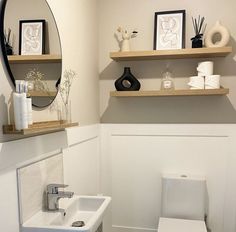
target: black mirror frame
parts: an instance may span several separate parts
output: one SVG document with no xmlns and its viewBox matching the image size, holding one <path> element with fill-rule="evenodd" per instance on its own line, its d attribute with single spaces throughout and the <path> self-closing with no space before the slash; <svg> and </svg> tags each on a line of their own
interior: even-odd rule
<svg viewBox="0 0 236 232">
<path fill-rule="evenodd" d="M 7 0 L 1 0 L 0 9 L 0 43 L 2 54 L 4 60 L 4 64 L 7 70 L 9 76 L 14 86 L 15 86 L 15 80 L 11 70 L 10 65 L 8 61 L 7 54 L 5 48 L 4 33 L 4 21 L 5 11 Z"/>
<path fill-rule="evenodd" d="M 12 73 L 8 59 L 5 47 L 4 34 L 4 19 L 7 0 L 0 0 L 0 44 L 2 55 L 6 69 L 10 78 L 12 82 L 14 87 L 16 86 L 15 81 L 15 79 Z M 59 37 L 58 35 L 58 37 L 61 50 L 61 54 L 62 56 L 62 51 L 61 40 L 57 24 L 55 18 L 47 1 L 46 2 L 47 6 L 48 4 L 49 9 L 51 12 L 55 22 Z M 53 103 L 57 96 L 59 90 L 57 90 L 57 93 L 55 97 L 52 102 L 49 103 L 49 104 L 42 107 L 32 104 L 32 106 L 37 108 L 38 109 L 43 109 L 49 106 Z M 62 76 L 62 63 L 61 65 L 61 77 L 58 78 L 57 83 L 59 83 L 60 84 Z"/>
</svg>

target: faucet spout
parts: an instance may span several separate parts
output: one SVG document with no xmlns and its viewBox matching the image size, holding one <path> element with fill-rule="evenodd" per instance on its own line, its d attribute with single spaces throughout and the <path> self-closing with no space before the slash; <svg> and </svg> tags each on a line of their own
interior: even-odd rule
<svg viewBox="0 0 236 232">
<path fill-rule="evenodd" d="M 47 186 L 47 209 L 50 211 L 58 211 L 59 209 L 59 199 L 64 198 L 72 198 L 74 194 L 74 192 L 64 191 L 58 191 L 58 188 L 63 188 L 67 187 L 67 185 L 59 184 L 51 184 Z"/>
<path fill-rule="evenodd" d="M 61 198 L 72 198 L 74 194 L 74 192 L 66 191 L 59 191 L 58 193 L 58 197 Z"/>
</svg>

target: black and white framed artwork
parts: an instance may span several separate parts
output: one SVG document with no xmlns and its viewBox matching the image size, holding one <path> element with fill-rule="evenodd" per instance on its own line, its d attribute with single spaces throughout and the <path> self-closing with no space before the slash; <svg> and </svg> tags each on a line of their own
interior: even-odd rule
<svg viewBox="0 0 236 232">
<path fill-rule="evenodd" d="M 154 50 L 161 50 L 180 49 L 185 48 L 185 10 L 179 10 L 177 11 L 172 11 L 156 12 L 155 15 L 155 19 L 154 38 Z"/>
<path fill-rule="evenodd" d="M 40 55 L 44 54 L 45 50 L 45 20 L 20 20 L 19 43 L 19 54 L 22 55 Z"/>
</svg>

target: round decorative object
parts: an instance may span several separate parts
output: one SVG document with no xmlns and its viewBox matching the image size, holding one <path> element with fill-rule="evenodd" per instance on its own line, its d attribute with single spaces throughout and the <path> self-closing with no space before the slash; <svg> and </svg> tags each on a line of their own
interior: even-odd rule
<svg viewBox="0 0 236 232">
<path fill-rule="evenodd" d="M 230 35 L 229 30 L 225 27 L 221 25 L 220 21 L 217 21 L 214 27 L 210 30 L 208 32 L 205 39 L 205 43 L 206 47 L 223 47 L 227 45 L 230 39 Z M 214 43 L 213 41 L 213 37 L 217 34 L 220 34 L 221 38 L 221 40 Z"/>
<path fill-rule="evenodd" d="M 32 102 L 33 106 L 40 108 L 44 108 L 52 104 L 57 95 L 58 90 L 55 86 L 62 74 L 62 53 L 60 37 L 55 19 L 53 13 L 47 0 L 36 0 L 32 1 L 28 0 L 23 1 L 9 0 L 2 0 L 0 4 L 0 48 L 4 64 L 8 73 L 6 77 L 11 79 L 13 85 L 15 86 L 15 81 L 18 80 L 26 79 L 32 83 L 35 88 L 36 94 L 31 93 Z M 19 62 L 16 66 L 11 64 L 10 57 L 8 56 L 15 54 L 16 61 L 19 61 L 22 56 L 17 56 L 17 54 L 26 55 L 36 55 L 37 61 L 28 56 L 26 63 Z M 42 84 L 40 89 L 36 90 L 39 81 Z M 52 60 L 40 55 L 44 54 L 44 53 L 48 55 Z M 19 31 L 19 25 L 23 26 Z M 39 14 L 37 9 L 41 9 Z M 16 36 L 20 33 L 22 36 Z M 57 54 L 57 56 L 53 56 L 52 54 Z M 36 74 L 40 72 L 40 76 Z M 25 19 L 23 20 L 19 21 L 19 19 Z M 36 47 L 39 48 L 37 51 Z"/>
<path fill-rule="evenodd" d="M 123 75 L 115 81 L 115 86 L 117 91 L 135 91 L 139 90 L 141 86 L 139 81 L 134 77 L 130 70 L 130 67 L 126 67 L 125 66 Z"/>
</svg>

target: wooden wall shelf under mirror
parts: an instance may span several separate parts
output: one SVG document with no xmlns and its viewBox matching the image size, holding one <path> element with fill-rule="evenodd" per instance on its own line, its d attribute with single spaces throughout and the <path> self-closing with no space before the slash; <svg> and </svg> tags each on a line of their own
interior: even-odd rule
<svg viewBox="0 0 236 232">
<path fill-rule="evenodd" d="M 113 97 L 163 97 L 167 96 L 171 97 L 178 96 L 208 96 L 221 95 L 225 95 L 229 94 L 229 89 L 227 88 L 221 88 L 219 89 L 202 89 L 192 90 L 188 89 L 178 90 L 164 90 L 154 91 L 156 90 L 150 91 L 114 91 L 110 92 L 110 96 Z"/>
<path fill-rule="evenodd" d="M 14 125 L 3 125 L 3 133 L 6 134 L 13 134 L 18 135 L 33 136 L 51 133 L 65 130 L 65 128 L 74 127 L 79 125 L 77 122 L 73 123 L 68 123 L 64 121 L 46 121 L 44 122 L 36 122 L 32 124 L 34 125 L 30 125 L 28 129 L 24 129 L 19 131 L 15 129 Z"/>
<path fill-rule="evenodd" d="M 8 60 L 10 64 L 19 64 L 26 63 L 24 64 L 37 63 L 58 63 L 62 62 L 62 58 L 61 55 L 46 54 L 44 55 L 12 55 L 8 56 Z"/>
<path fill-rule="evenodd" d="M 207 58 L 224 57 L 228 55 L 232 52 L 232 47 L 223 47 L 219 48 L 189 48 L 185 49 L 167 50 L 161 50 L 141 51 L 119 52 L 111 52 L 109 57 L 115 61 L 129 61 L 150 60 L 171 59 L 178 59 L 199 58 Z"/>
<path fill-rule="evenodd" d="M 54 98 L 57 94 L 57 92 L 52 91 L 48 92 L 38 91 L 29 91 L 29 96 L 32 97 L 52 97 Z"/>
</svg>

